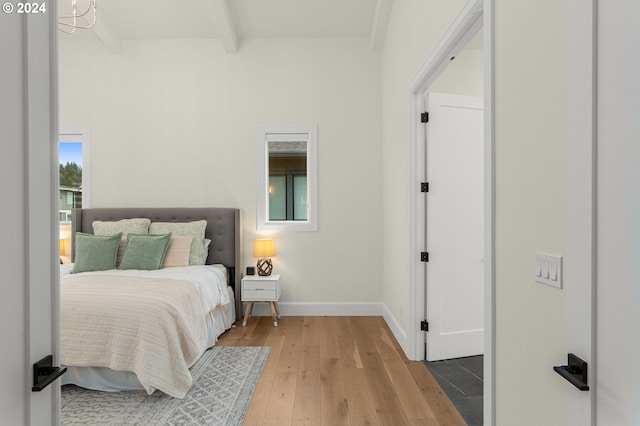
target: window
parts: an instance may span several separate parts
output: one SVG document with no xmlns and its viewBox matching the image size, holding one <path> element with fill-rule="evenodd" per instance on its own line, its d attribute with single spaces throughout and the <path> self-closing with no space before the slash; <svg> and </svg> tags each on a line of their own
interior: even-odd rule
<svg viewBox="0 0 640 426">
<path fill-rule="evenodd" d="M 295 141 L 291 142 L 285 141 L 268 141 L 268 150 L 269 184 L 268 188 L 269 198 L 269 221 L 283 220 L 304 221 L 308 220 L 307 197 L 307 151 L 306 142 Z"/>
<path fill-rule="evenodd" d="M 257 230 L 266 230 L 317 231 L 317 166 L 316 125 L 298 125 L 296 126 L 259 126 L 257 137 L 258 155 L 258 183 Z"/>
<path fill-rule="evenodd" d="M 68 261 L 70 254 L 72 236 L 71 231 L 72 209 L 89 207 L 89 184 L 90 180 L 89 167 L 89 143 L 90 135 L 88 126 L 70 126 L 61 128 L 59 136 L 59 204 L 60 238 L 60 251 L 61 259 Z"/>
</svg>

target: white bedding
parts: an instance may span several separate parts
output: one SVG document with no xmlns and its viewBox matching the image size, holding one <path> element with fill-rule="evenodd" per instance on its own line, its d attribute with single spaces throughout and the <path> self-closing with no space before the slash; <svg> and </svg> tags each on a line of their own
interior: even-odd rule
<svg viewBox="0 0 640 426">
<path fill-rule="evenodd" d="M 61 363 L 70 368 L 63 383 L 73 383 L 94 389 L 115 390 L 141 386 L 150 394 L 157 389 L 176 397 L 182 398 L 191 385 L 191 377 L 188 369 L 208 347 L 212 346 L 220 334 L 230 327 L 235 317 L 232 290 L 226 286 L 226 271 L 223 267 L 211 265 L 167 268 L 155 271 L 115 270 L 67 275 L 72 267 L 61 264 Z M 113 330 L 107 337 L 95 328 Z M 148 303 L 153 304 L 156 299 L 160 300 L 159 307 L 143 306 Z M 168 286 L 176 286 L 175 295 L 168 290 Z M 134 307 L 123 311 L 124 304 Z M 158 317 L 150 318 L 151 312 Z"/>
</svg>

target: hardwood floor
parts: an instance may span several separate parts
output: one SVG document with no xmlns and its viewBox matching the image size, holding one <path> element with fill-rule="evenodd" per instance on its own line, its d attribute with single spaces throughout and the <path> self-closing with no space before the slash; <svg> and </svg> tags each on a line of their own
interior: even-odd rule
<svg viewBox="0 0 640 426">
<path fill-rule="evenodd" d="M 270 317 L 251 317 L 246 327 L 240 326 L 241 322 L 221 336 L 218 344 L 225 346 L 271 346 L 271 351 L 245 418 L 245 425 L 463 425 L 464 421 L 424 364 L 418 361 L 408 361 L 382 317 L 282 317 L 275 328 Z"/>
</svg>

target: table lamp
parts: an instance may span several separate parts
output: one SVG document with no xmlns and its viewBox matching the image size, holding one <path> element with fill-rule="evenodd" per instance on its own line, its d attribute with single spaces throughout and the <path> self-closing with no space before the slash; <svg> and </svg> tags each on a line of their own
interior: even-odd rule
<svg viewBox="0 0 640 426">
<path fill-rule="evenodd" d="M 257 266 L 258 275 L 263 276 L 270 276 L 273 268 L 272 263 L 270 257 L 276 256 L 275 245 L 273 239 L 256 239 L 254 243 L 254 257 L 258 257 Z"/>
</svg>

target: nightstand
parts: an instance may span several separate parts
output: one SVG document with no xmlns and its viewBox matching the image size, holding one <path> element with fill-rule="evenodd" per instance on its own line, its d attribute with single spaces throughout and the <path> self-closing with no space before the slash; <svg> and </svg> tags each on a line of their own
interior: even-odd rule
<svg viewBox="0 0 640 426">
<path fill-rule="evenodd" d="M 241 301 L 248 302 L 246 307 L 242 325 L 245 326 L 251 314 L 253 308 L 254 302 L 265 302 L 269 303 L 274 326 L 278 326 L 276 319 L 280 317 L 277 303 L 279 299 L 281 290 L 280 287 L 280 274 L 274 274 L 267 276 L 246 276 L 242 278 Z"/>
</svg>

